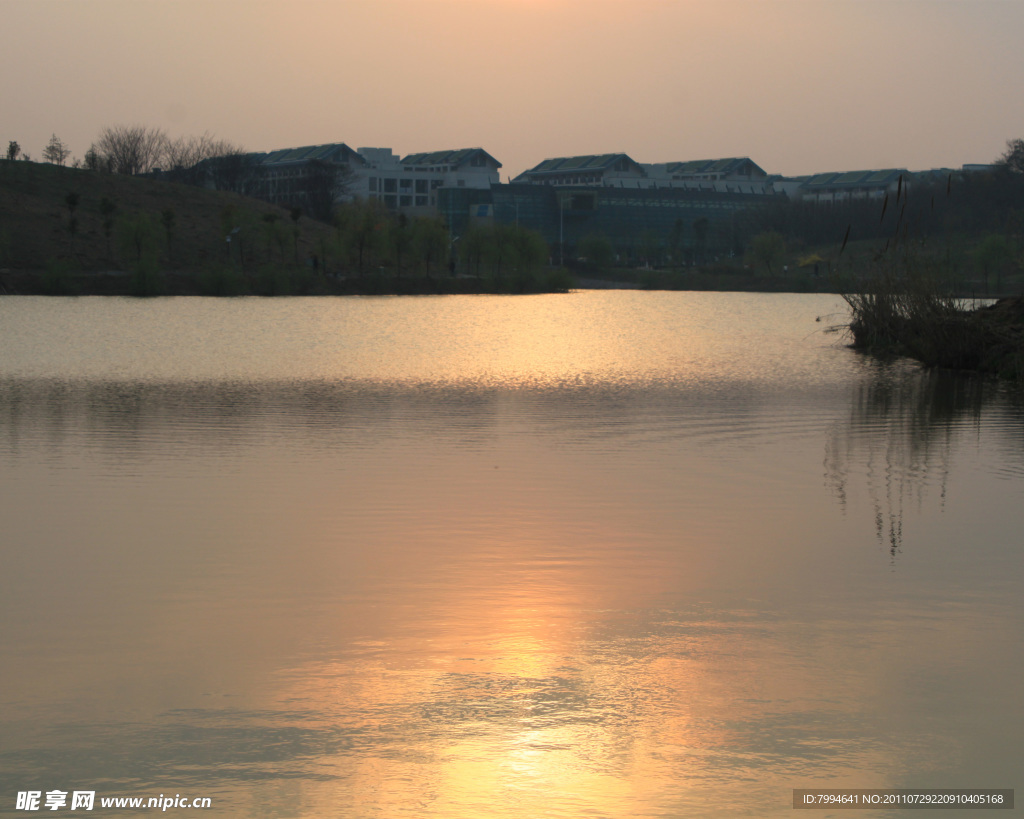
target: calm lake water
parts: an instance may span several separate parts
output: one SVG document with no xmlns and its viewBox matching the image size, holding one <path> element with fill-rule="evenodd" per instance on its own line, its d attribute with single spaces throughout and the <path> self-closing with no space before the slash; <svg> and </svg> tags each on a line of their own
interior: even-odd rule
<svg viewBox="0 0 1024 819">
<path fill-rule="evenodd" d="M 103 796 L 211 797 L 212 815 L 272 817 L 790 817 L 793 788 L 1016 788 L 1024 759 L 1024 404 L 993 382 L 865 359 L 823 330 L 846 315 L 835 296 L 624 292 L 513 297 L 258 299 L 0 298 L 0 811 L 14 814 L 20 791 L 96 791 L 96 816 Z"/>
</svg>

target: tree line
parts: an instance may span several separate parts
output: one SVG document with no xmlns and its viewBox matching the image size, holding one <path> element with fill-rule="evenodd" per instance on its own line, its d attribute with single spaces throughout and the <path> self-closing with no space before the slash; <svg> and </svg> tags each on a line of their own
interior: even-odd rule
<svg viewBox="0 0 1024 819">
<path fill-rule="evenodd" d="M 70 166 L 102 173 L 129 175 L 149 174 L 159 170 L 165 180 L 206 187 L 265 199 L 257 159 L 240 145 L 209 135 L 171 137 L 161 129 L 137 125 L 129 126 L 119 125 L 104 128 L 81 159 L 70 160 Z M 351 172 L 345 167 L 332 163 L 315 161 L 308 164 L 301 178 L 288 180 L 290 204 L 298 204 L 313 218 L 328 223 L 332 221 L 336 201 L 348 188 Z M 42 152 L 43 161 L 60 166 L 68 165 L 72 150 L 55 133 Z M 12 161 L 18 158 L 33 161 L 16 140 L 10 140 L 5 158 Z"/>
<path fill-rule="evenodd" d="M 137 125 L 103 127 L 98 137 L 86 151 L 82 159 L 74 159 L 70 165 L 90 170 L 129 175 L 146 174 L 157 168 L 169 171 L 187 171 L 193 169 L 205 160 L 225 157 L 245 155 L 242 147 L 223 139 L 216 138 L 207 132 L 199 136 L 180 136 L 174 139 L 161 129 Z M 43 161 L 65 167 L 72 154 L 69 145 L 54 133 L 42 152 Z M 31 161 L 31 157 L 15 139 L 8 142 L 6 158 L 12 161 L 20 158 Z"/>
</svg>

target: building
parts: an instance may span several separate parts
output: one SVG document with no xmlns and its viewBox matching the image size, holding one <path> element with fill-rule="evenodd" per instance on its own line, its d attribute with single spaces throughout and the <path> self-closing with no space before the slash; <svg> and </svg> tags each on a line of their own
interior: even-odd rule
<svg viewBox="0 0 1024 819">
<path fill-rule="evenodd" d="M 563 158 L 546 159 L 535 167 L 517 176 L 511 183 L 534 184 L 560 186 L 602 186 L 613 185 L 637 187 L 647 177 L 643 167 L 622 152 L 613 154 L 591 155 Z"/>
<path fill-rule="evenodd" d="M 538 184 L 557 186 L 592 186 L 630 188 L 678 188 L 682 189 L 761 194 L 772 194 L 771 181 L 766 172 L 747 157 L 647 164 L 638 163 L 623 153 L 548 159 L 516 177 L 512 183 Z"/>
<path fill-rule="evenodd" d="M 387 208 L 415 215 L 438 215 L 437 190 L 447 188 L 486 190 L 500 181 L 499 170 L 502 164 L 481 148 L 475 148 L 411 154 L 400 160 L 390 149 L 372 148 L 360 148 L 358 152 L 365 164 L 355 174 L 348 198 L 358 198 L 381 201 Z"/>
<path fill-rule="evenodd" d="M 888 193 L 896 193 L 900 188 L 907 189 L 913 177 L 907 169 L 886 169 L 884 170 L 872 170 L 822 173 L 810 176 L 793 178 L 785 183 L 780 183 L 779 187 L 788 187 L 787 193 L 794 198 L 820 204 L 833 204 L 847 201 L 881 199 Z"/>
<path fill-rule="evenodd" d="M 670 258 L 676 261 L 704 261 L 716 255 L 729 256 L 741 248 L 751 210 L 780 200 L 767 173 L 748 158 L 641 164 L 624 153 L 605 154 L 547 159 L 504 185 L 493 185 L 489 192 L 445 190 L 439 198 L 439 208 L 455 236 L 463 235 L 476 221 L 515 224 L 540 232 L 551 247 L 570 257 L 579 241 L 591 235 L 607 237 L 622 260 L 635 262 Z"/>
<path fill-rule="evenodd" d="M 655 187 L 667 187 L 702 190 L 711 190 L 724 193 L 746 193 L 764 195 L 775 194 L 771 179 L 764 170 L 747 157 L 712 159 L 644 165 L 647 177 Z"/>
<path fill-rule="evenodd" d="M 256 197 L 275 204 L 288 207 L 297 206 L 314 215 L 328 215 L 335 202 L 350 196 L 367 166 L 366 160 L 343 142 L 278 150 L 260 154 L 248 154 L 252 173 L 251 192 Z"/>
<path fill-rule="evenodd" d="M 251 181 L 247 187 L 252 196 L 286 207 L 298 206 L 314 216 L 327 218 L 335 204 L 357 200 L 379 201 L 389 209 L 413 215 L 428 216 L 437 214 L 437 190 L 445 187 L 487 189 L 498 182 L 501 163 L 481 148 L 474 148 L 413 154 L 401 159 L 388 148 L 361 148 L 354 150 L 342 142 L 322 145 L 279 150 L 246 156 Z"/>
</svg>

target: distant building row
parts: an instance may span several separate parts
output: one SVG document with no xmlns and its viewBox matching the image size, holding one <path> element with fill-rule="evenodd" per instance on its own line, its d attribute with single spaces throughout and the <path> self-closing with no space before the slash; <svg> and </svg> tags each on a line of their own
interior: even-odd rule
<svg viewBox="0 0 1024 819">
<path fill-rule="evenodd" d="M 351 148 L 342 142 L 248 155 L 257 171 L 254 192 L 261 198 L 280 204 L 296 203 L 309 188 L 308 179 L 326 165 L 342 169 L 345 177 L 336 197 L 340 202 L 354 199 L 379 200 L 388 208 L 416 213 L 438 213 L 438 189 L 461 188 L 484 190 L 500 183 L 500 162 L 480 147 L 413 154 L 401 158 L 387 148 Z M 879 198 L 897 189 L 901 175 L 905 185 L 916 176 L 905 169 L 892 169 L 826 173 L 792 178 L 768 174 L 748 157 L 642 164 L 623 153 L 606 154 L 547 159 L 511 180 L 512 184 L 546 185 L 560 187 L 615 187 L 625 189 L 678 189 L 691 191 L 774 196 L 783 193 L 789 198 L 825 203 L 864 198 Z M 964 170 L 983 169 L 989 166 L 964 166 Z M 925 173 L 951 173 L 946 170 Z"/>
<path fill-rule="evenodd" d="M 730 253 L 744 230 L 744 219 L 759 206 L 782 200 L 798 200 L 823 204 L 883 197 L 921 176 L 953 173 L 945 170 L 913 174 L 904 169 L 893 169 L 826 173 L 800 177 L 771 176 L 747 157 L 643 164 L 622 153 L 547 159 L 502 185 L 499 177 L 500 162 L 480 147 L 413 154 L 401 158 L 386 148 L 351 148 L 342 142 L 246 155 L 246 193 L 283 206 L 300 206 L 309 214 L 329 213 L 335 203 L 357 200 L 379 201 L 388 209 L 413 216 L 442 216 L 455 240 L 475 223 L 512 223 L 540 231 L 552 246 L 570 247 L 586 235 L 601 234 L 638 256 L 643 243 L 656 242 L 694 260 L 713 247 Z M 965 166 L 965 172 L 985 166 Z"/>
</svg>

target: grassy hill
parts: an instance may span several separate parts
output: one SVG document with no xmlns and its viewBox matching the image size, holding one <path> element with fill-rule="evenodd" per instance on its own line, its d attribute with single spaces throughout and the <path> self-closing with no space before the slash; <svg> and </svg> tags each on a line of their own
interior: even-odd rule
<svg viewBox="0 0 1024 819">
<path fill-rule="evenodd" d="M 303 291 L 317 289 L 311 258 L 317 257 L 316 273 L 330 260 L 334 229 L 305 217 L 293 222 L 289 210 L 239 195 L 149 179 L 107 174 L 29 162 L 0 160 L 0 292 L 17 293 L 73 292 L 94 293 L 134 293 L 149 274 L 156 292 L 178 293 L 231 291 L 261 292 L 260 282 L 274 291 L 275 283 L 265 281 L 273 268 L 277 290 Z"/>
<path fill-rule="evenodd" d="M 407 247 L 415 242 L 415 231 L 386 212 L 367 208 L 340 229 L 303 217 L 294 220 L 288 209 L 238 195 L 152 179 L 107 174 L 22 161 L 0 160 L 0 294 L 212 295 L 501 293 L 566 292 L 573 281 L 565 269 L 550 269 L 539 259 L 512 264 L 502 256 L 489 270 L 453 275 L 447 265 L 447 231 L 434 225 L 432 251 L 417 261 Z"/>
</svg>

